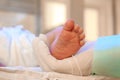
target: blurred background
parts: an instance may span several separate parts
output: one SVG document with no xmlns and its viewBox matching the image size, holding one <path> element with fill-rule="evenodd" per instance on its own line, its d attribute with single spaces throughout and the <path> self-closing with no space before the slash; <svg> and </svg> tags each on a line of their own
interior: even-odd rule
<svg viewBox="0 0 120 80">
<path fill-rule="evenodd" d="M 71 18 L 75 20 L 77 24 L 79 24 L 85 31 L 86 36 L 86 40 L 91 41 L 96 39 L 101 36 L 107 36 L 120 33 L 120 0 L 0 0 L 0 27 L 2 27 L 7 26 L 5 27 L 16 25 L 23 25 L 25 28 L 26 29 L 30 30 L 31 32 L 37 35 L 38 35 L 41 33 L 45 33 L 55 28 L 56 27 L 63 25 L 67 19 Z"/>
</svg>

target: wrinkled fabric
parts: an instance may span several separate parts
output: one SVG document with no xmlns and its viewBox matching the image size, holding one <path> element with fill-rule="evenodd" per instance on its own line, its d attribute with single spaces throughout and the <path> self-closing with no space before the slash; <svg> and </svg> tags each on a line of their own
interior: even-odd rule
<svg viewBox="0 0 120 80">
<path fill-rule="evenodd" d="M 5 27 L 1 29 L 0 30 L 0 63 L 5 66 L 20 66 L 18 65 L 23 66 L 36 66 L 37 64 L 36 59 L 35 61 L 34 53 L 32 47 L 32 41 L 35 37 L 35 35 L 30 32 L 26 30 L 21 26 L 16 26 L 14 27 Z"/>
</svg>

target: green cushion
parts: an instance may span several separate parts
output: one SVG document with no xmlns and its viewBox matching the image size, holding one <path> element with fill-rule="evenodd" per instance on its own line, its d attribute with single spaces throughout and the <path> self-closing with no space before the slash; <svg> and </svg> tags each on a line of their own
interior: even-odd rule
<svg viewBox="0 0 120 80">
<path fill-rule="evenodd" d="M 98 39 L 95 45 L 94 52 L 93 64 L 92 69 L 92 73 L 94 73 L 98 75 L 108 76 L 113 77 L 119 77 L 120 79 L 120 35 L 118 35 L 114 36 L 102 37 Z"/>
</svg>

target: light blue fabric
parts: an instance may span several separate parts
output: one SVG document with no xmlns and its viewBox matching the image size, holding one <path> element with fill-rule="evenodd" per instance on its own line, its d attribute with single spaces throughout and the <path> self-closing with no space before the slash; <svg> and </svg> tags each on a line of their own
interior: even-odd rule
<svg viewBox="0 0 120 80">
<path fill-rule="evenodd" d="M 95 45 L 94 52 L 93 65 L 92 72 L 98 75 L 101 75 L 115 77 L 119 77 L 120 79 L 120 35 L 114 35 L 116 36 L 111 36 L 99 38 L 96 43 Z"/>
<path fill-rule="evenodd" d="M 27 39 L 31 42 L 32 42 L 32 41 L 35 37 L 36 36 L 29 31 L 25 29 L 24 29 L 22 25 L 18 25 L 13 27 L 12 26 L 10 27 L 3 27 L 0 31 L 1 32 L 9 38 L 7 39 L 17 38 L 23 35 L 25 35 Z M 1 35 L 0 34 L 0 36 L 1 36 Z"/>
</svg>

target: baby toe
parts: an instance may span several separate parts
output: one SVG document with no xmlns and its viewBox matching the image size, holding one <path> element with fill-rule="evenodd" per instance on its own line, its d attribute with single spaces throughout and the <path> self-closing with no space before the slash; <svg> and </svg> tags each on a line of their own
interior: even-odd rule
<svg viewBox="0 0 120 80">
<path fill-rule="evenodd" d="M 80 27 L 78 34 L 79 32 L 79 34 L 83 33 L 83 29 Z"/>
<path fill-rule="evenodd" d="M 83 33 L 80 35 L 79 36 L 80 40 L 83 40 L 85 38 L 85 34 Z"/>
<path fill-rule="evenodd" d="M 64 28 L 64 30 L 68 31 L 72 31 L 74 28 L 74 21 L 71 19 L 70 19 L 65 23 Z"/>
<path fill-rule="evenodd" d="M 76 24 L 73 31 L 77 33 L 79 32 L 80 26 L 77 24 Z"/>
<path fill-rule="evenodd" d="M 83 40 L 81 41 L 80 42 L 80 46 L 83 46 L 85 43 L 85 41 Z"/>
</svg>

